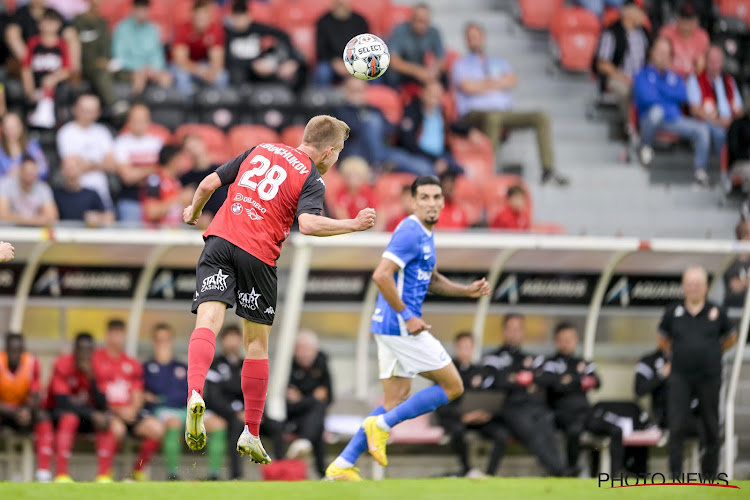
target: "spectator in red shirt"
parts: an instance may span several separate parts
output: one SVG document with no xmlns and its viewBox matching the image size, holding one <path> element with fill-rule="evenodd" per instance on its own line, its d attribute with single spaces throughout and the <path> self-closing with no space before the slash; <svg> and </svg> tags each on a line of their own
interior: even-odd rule
<svg viewBox="0 0 750 500">
<path fill-rule="evenodd" d="M 711 43 L 708 33 L 700 27 L 697 12 L 694 6 L 688 2 L 683 5 L 679 12 L 677 20 L 663 27 L 659 36 L 669 39 L 673 48 L 673 57 L 672 70 L 684 78 L 694 73 L 699 73 L 703 70 L 705 63 L 705 56 Z"/>
<path fill-rule="evenodd" d="M 452 172 L 447 172 L 440 177 L 442 190 L 444 199 L 444 207 L 440 214 L 439 220 L 435 227 L 440 230 L 461 230 L 470 226 L 468 216 L 464 208 L 455 200 L 454 193 L 456 174 Z"/>
<path fill-rule="evenodd" d="M 96 482 L 111 482 L 111 469 L 117 446 L 117 439 L 113 429 L 115 425 L 112 415 L 108 410 L 105 395 L 99 390 L 94 378 L 92 360 L 94 349 L 94 340 L 90 333 L 82 332 L 77 335 L 74 341 L 73 353 L 60 355 L 55 361 L 48 392 L 47 406 L 51 413 L 56 425 L 55 443 L 56 447 L 56 473 L 55 482 L 71 482 L 72 478 L 68 475 L 68 464 L 77 432 L 95 433 L 95 448 L 98 462 Z"/>
<path fill-rule="evenodd" d="M 225 87 L 228 82 L 228 73 L 225 68 L 225 33 L 223 27 L 213 19 L 213 4 L 207 0 L 196 0 L 192 12 L 192 20 L 176 28 L 174 44 L 172 50 L 172 71 L 175 81 L 176 89 L 188 98 L 192 98 L 196 84 L 218 87 Z"/>
<path fill-rule="evenodd" d="M 5 339 L 5 352 L 0 351 L 0 428 L 6 426 L 23 433 L 34 431 L 36 444 L 37 464 L 37 481 L 47 481 L 51 480 L 50 465 L 53 442 L 53 431 L 51 423 L 46 413 L 42 410 L 40 394 L 41 390 L 39 362 L 36 357 L 25 351 L 23 335 L 16 333 L 8 333 Z"/>
<path fill-rule="evenodd" d="M 413 213 L 411 189 L 410 185 L 407 184 L 402 187 L 400 201 L 399 205 L 387 207 L 384 208 L 386 224 L 386 232 L 393 232 L 401 221 Z"/>
<path fill-rule="evenodd" d="M 159 157 L 160 167 L 156 173 L 150 175 L 146 180 L 146 185 L 142 192 L 143 215 L 145 222 L 159 226 L 178 227 L 182 225 L 183 221 L 182 215 L 184 207 L 190 205 L 194 190 L 183 188 L 179 180 L 179 175 L 182 163 L 180 157 L 181 149 L 172 145 L 162 147 Z"/>
<path fill-rule="evenodd" d="M 58 85 L 69 78 L 71 66 L 67 44 L 58 33 L 62 24 L 62 20 L 57 12 L 48 8 L 44 13 L 39 23 L 40 33 L 30 38 L 27 47 L 26 55 L 23 61 L 21 74 L 25 93 L 28 100 L 38 106 L 29 118 L 30 125 L 46 128 L 53 128 L 55 124 L 54 105 L 55 92 Z"/>
<path fill-rule="evenodd" d="M 132 477 L 137 480 L 145 479 L 144 469 L 155 452 L 159 450 L 165 431 L 165 425 L 144 409 L 144 383 L 142 365 L 124 352 L 126 333 L 125 322 L 115 319 L 108 322 L 106 335 L 105 346 L 94 352 L 92 361 L 94 377 L 97 385 L 105 394 L 108 407 L 114 416 L 112 427 L 119 443 L 127 433 L 142 440 L 139 454 L 133 466 Z"/>
<path fill-rule="evenodd" d="M 514 185 L 509 188 L 506 195 L 506 204 L 495 216 L 490 225 L 491 228 L 511 229 L 522 231 L 529 231 L 531 224 L 526 191 L 519 185 Z"/>
<path fill-rule="evenodd" d="M 371 182 L 372 178 L 371 169 L 362 157 L 348 157 L 340 164 L 339 169 L 343 182 L 341 188 L 333 194 L 330 207 L 334 217 L 340 219 L 349 219 L 354 217 L 364 208 L 377 208 L 378 202 Z M 379 229 L 377 221 L 374 230 L 382 229 L 382 223 Z"/>
</svg>

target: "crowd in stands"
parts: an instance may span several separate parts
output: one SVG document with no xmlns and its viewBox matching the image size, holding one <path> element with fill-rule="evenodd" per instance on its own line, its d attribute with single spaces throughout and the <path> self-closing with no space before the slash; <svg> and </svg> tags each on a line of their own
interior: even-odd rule
<svg viewBox="0 0 750 500">
<path fill-rule="evenodd" d="M 184 446 L 184 430 L 187 394 L 187 365 L 174 357 L 174 331 L 168 323 L 157 324 L 151 333 L 151 355 L 143 363 L 125 354 L 126 324 L 114 318 L 108 323 L 103 344 L 99 347 L 89 332 L 78 333 L 72 343 L 72 352 L 60 355 L 54 361 L 49 378 L 43 376 L 37 357 L 26 351 L 23 335 L 8 333 L 0 358 L 0 427 L 33 436 L 35 441 L 37 481 L 71 482 L 70 459 L 79 435 L 93 434 L 97 460 L 96 482 L 111 482 L 113 478 L 113 461 L 125 438 L 139 441 L 139 450 L 129 477 L 135 480 L 146 480 L 145 470 L 154 454 L 162 450 L 168 480 L 180 479 L 180 459 Z M 287 420 L 281 423 L 265 417 L 260 431 L 271 440 L 273 459 L 299 458 L 314 454 L 315 469 L 322 477 L 325 466 L 324 420 L 333 392 L 326 355 L 318 349 L 317 334 L 303 329 L 298 335 L 287 393 Z M 212 364 L 205 387 L 205 395 L 208 408 L 205 423 L 209 438 L 207 446 L 207 480 L 220 480 L 228 450 L 230 465 L 226 479 L 242 479 L 243 471 L 240 455 L 235 452 L 235 443 L 244 426 L 240 373 L 244 357 L 241 329 L 228 325 L 219 335 L 221 351 Z M 295 438 L 287 448 L 285 439 L 288 435 Z"/>
<path fill-rule="evenodd" d="M 518 79 L 504 58 L 485 53 L 484 30 L 478 23 L 466 28 L 467 56 L 446 48 L 425 4 L 407 7 L 384 2 L 371 6 L 355 0 L 312 2 L 288 0 L 214 2 L 209 0 L 88 0 L 84 1 L 22 0 L 0 6 L 0 71 L 5 84 L 0 97 L 2 136 L 0 147 L 0 176 L 17 177 L 25 163 L 34 162 L 37 173 L 4 189 L 0 222 L 26 225 L 83 224 L 94 227 L 115 223 L 162 228 L 181 225 L 177 207 L 187 204 L 197 183 L 224 162 L 261 141 L 299 142 L 301 126 L 314 114 L 330 113 L 346 121 L 353 129 L 341 158 L 361 157 L 358 186 L 349 182 L 343 168 L 335 168 L 326 178 L 330 186 L 347 186 L 344 191 L 328 190 L 326 212 L 335 215 L 377 203 L 388 210 L 383 227 L 393 227 L 392 219 L 403 214 L 383 192 L 399 192 L 412 175 L 430 173 L 449 178 L 456 186 L 452 220 L 438 223 L 438 230 L 483 227 L 523 231 L 533 228 L 530 209 L 517 210 L 505 199 L 508 187 L 531 196 L 523 177 L 497 173 L 502 143 L 512 129 L 533 128 L 536 132 L 544 184 L 565 185 L 569 181 L 555 167 L 549 116 L 542 111 L 516 111 L 510 94 Z M 378 82 L 365 83 L 348 76 L 341 57 L 342 48 L 355 34 L 374 32 L 387 40 L 391 55 L 390 69 Z M 39 202 L 17 214 L 13 209 L 43 186 L 51 188 L 56 211 Z M 205 227 L 224 200 L 218 195 L 199 226 Z M 498 210 L 524 215 L 496 217 Z"/>
</svg>

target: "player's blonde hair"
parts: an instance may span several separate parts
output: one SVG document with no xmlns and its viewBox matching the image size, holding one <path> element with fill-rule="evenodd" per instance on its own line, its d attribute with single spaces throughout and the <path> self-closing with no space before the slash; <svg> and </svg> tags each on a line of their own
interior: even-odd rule
<svg viewBox="0 0 750 500">
<path fill-rule="evenodd" d="M 304 131 L 302 143 L 319 151 L 322 151 L 331 146 L 335 147 L 344 142 L 349 137 L 350 128 L 346 123 L 330 115 L 317 115 L 310 119 L 307 124 Z"/>
</svg>

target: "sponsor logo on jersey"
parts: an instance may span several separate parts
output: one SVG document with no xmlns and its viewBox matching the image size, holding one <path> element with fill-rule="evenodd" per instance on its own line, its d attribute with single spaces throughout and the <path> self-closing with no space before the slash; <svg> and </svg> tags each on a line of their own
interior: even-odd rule
<svg viewBox="0 0 750 500">
<path fill-rule="evenodd" d="M 235 193 L 234 201 L 249 203 L 264 215 L 266 212 L 266 208 L 264 207 L 258 202 L 251 197 L 242 195 L 241 193 Z"/>
<path fill-rule="evenodd" d="M 421 269 L 418 269 L 418 274 L 417 279 L 420 281 L 430 281 L 432 276 L 432 274 L 431 273 Z"/>
<path fill-rule="evenodd" d="M 231 211 L 236 215 L 241 213 L 244 207 L 239 203 L 235 203 L 231 205 Z"/>
<path fill-rule="evenodd" d="M 251 209 L 246 209 L 246 212 L 252 221 L 263 220 L 263 216 L 259 215 L 255 208 L 249 208 Z"/>
<path fill-rule="evenodd" d="M 203 280 L 202 285 L 200 292 L 202 293 L 211 290 L 225 291 L 227 289 L 227 285 L 226 281 L 228 277 L 220 268 L 216 274 L 209 276 Z"/>
<path fill-rule="evenodd" d="M 265 311 L 265 314 L 275 315 L 275 311 L 273 307 L 269 306 Z"/>
<path fill-rule="evenodd" d="M 262 296 L 258 292 L 257 294 L 253 286 L 252 291 L 248 293 L 240 292 L 238 290 L 238 299 L 241 306 L 254 311 L 258 309 L 258 299 Z"/>
</svg>

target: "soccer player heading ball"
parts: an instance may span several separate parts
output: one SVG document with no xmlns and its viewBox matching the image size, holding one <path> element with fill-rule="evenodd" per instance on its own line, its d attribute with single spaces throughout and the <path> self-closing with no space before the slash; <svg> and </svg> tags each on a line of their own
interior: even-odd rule
<svg viewBox="0 0 750 500">
<path fill-rule="evenodd" d="M 364 420 L 362 426 L 343 451 L 326 470 L 326 480 L 357 481 L 361 479 L 354 465 L 358 457 L 367 449 L 380 465 L 387 466 L 386 446 L 390 429 L 401 422 L 432 411 L 463 394 L 463 383 L 457 369 L 441 343 L 428 332 L 431 326 L 422 319 L 422 304 L 428 291 L 447 296 L 479 297 L 490 293 L 490 287 L 484 278 L 467 285 L 452 282 L 437 271 L 435 249 L 432 229 L 437 222 L 444 203 L 440 181 L 436 177 L 429 175 L 417 178 L 411 186 L 413 214 L 402 221 L 397 227 L 385 252 L 373 275 L 379 293 L 371 325 L 378 349 L 379 373 L 385 393 L 385 404 L 377 408 Z M 411 381 L 418 374 L 436 383 L 405 400 L 411 389 Z"/>
<path fill-rule="evenodd" d="M 302 234 L 317 236 L 329 236 L 370 229 L 375 223 L 375 209 L 365 207 L 354 219 L 336 220 L 321 216 L 325 187 L 322 177 L 337 160 L 351 129 L 345 123 L 326 114 L 311 118 L 305 129 L 301 145 L 295 148 L 284 144 L 260 144 L 220 167 L 201 182 L 190 205 L 184 209 L 183 218 L 187 224 L 194 225 L 213 192 L 221 186 L 230 184 L 226 200 L 204 234 L 205 246 L 197 265 L 196 288 L 191 309 L 198 316 L 188 347 L 188 411 L 186 422 L 185 440 L 192 451 L 202 449 L 207 442 L 203 419 L 205 404 L 202 396 L 206 375 L 214 356 L 216 334 L 222 326 L 227 308 L 236 306 L 236 314 L 243 318 L 243 333 L 246 356 L 242 370 L 242 387 L 245 409 L 245 427 L 237 442 L 237 450 L 258 464 L 267 464 L 271 462 L 258 437 L 268 384 L 268 338 L 275 315 L 277 292 L 276 261 L 296 216 Z"/>
</svg>

